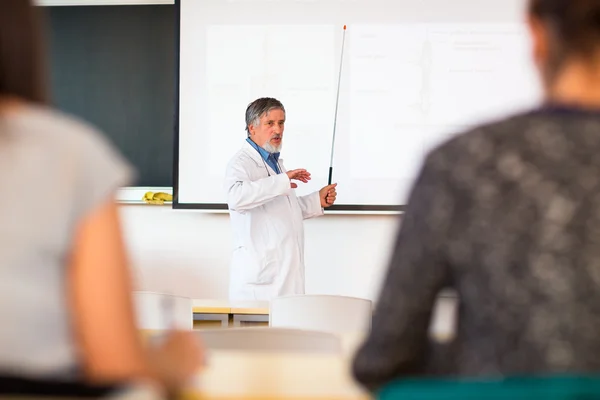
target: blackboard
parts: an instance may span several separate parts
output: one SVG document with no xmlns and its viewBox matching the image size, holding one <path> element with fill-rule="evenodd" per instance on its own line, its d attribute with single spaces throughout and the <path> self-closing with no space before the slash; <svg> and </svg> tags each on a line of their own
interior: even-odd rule
<svg viewBox="0 0 600 400">
<path fill-rule="evenodd" d="M 55 107 L 84 119 L 102 130 L 127 159 L 137 168 L 138 176 L 134 186 L 162 186 L 171 187 L 173 183 L 173 155 L 176 53 L 175 48 L 175 10 L 173 5 L 142 5 L 138 6 L 68 6 L 44 7 L 49 61 L 51 99 Z"/>
</svg>

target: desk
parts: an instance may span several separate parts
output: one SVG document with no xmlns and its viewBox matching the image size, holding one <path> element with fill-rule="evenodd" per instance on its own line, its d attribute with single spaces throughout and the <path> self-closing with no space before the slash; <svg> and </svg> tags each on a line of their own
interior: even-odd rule
<svg viewBox="0 0 600 400">
<path fill-rule="evenodd" d="M 371 397 L 357 385 L 352 378 L 347 359 L 333 355 L 290 353 L 282 354 L 222 351 L 208 353 L 207 366 L 198 375 L 192 386 L 186 390 L 184 398 L 201 400 L 208 399 L 219 399 L 223 400 L 238 399 L 256 400 L 260 399 L 331 400 L 367 400 Z"/>
<path fill-rule="evenodd" d="M 225 327 L 230 326 L 230 321 L 232 326 L 240 326 L 246 323 L 253 323 L 268 324 L 269 318 L 269 302 L 265 301 L 235 301 L 208 299 L 195 299 L 193 302 L 193 321 L 215 321 L 219 322 L 221 327 Z"/>
<path fill-rule="evenodd" d="M 231 312 L 231 304 L 226 300 L 202 299 L 197 300 L 193 300 L 192 308 L 193 316 L 193 321 L 214 321 L 219 322 L 221 327 L 225 327 L 229 326 L 229 316 Z"/>
<path fill-rule="evenodd" d="M 231 312 L 233 319 L 233 326 L 237 327 L 241 326 L 245 323 L 251 323 L 268 324 L 269 320 L 269 302 L 261 301 L 248 301 L 244 302 L 236 302 L 232 303 Z"/>
<path fill-rule="evenodd" d="M 179 399 L 183 400 L 206 400 L 210 399 L 223 400 L 276 400 L 368 400 L 372 398 L 352 378 L 350 368 L 356 348 L 364 339 L 366 332 L 339 334 L 342 344 L 342 354 L 272 352 L 206 350 L 206 366 L 200 370 Z M 145 332 L 147 339 L 162 332 Z"/>
</svg>

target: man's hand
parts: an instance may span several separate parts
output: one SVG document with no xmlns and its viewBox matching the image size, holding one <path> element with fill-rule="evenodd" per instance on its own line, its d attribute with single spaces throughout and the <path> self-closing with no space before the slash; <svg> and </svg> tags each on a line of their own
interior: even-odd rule
<svg viewBox="0 0 600 400">
<path fill-rule="evenodd" d="M 322 207 L 325 208 L 330 206 L 334 204 L 337 195 L 335 187 L 337 186 L 337 183 L 334 184 L 326 186 L 319 191 L 320 201 Z"/>
<path fill-rule="evenodd" d="M 287 171 L 286 173 L 289 179 L 292 180 L 292 179 L 301 181 L 305 183 L 307 183 L 311 178 L 310 173 L 304 169 L 294 169 L 296 170 Z M 297 188 L 297 184 L 292 182 L 291 183 L 291 187 L 293 188 Z"/>
</svg>

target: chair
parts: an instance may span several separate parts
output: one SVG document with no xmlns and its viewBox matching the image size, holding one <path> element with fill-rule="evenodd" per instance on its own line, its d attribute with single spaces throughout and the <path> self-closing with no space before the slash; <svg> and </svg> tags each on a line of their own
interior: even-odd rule
<svg viewBox="0 0 600 400">
<path fill-rule="evenodd" d="M 180 296 L 155 292 L 137 291 L 133 293 L 138 329 L 150 331 L 157 330 L 167 330 L 175 328 L 186 330 L 193 330 L 193 303 L 192 299 Z"/>
<path fill-rule="evenodd" d="M 352 297 L 329 295 L 295 295 L 276 298 L 271 301 L 269 323 L 271 327 L 282 327 L 321 331 L 341 334 L 346 333 L 361 333 L 370 331 L 372 315 L 372 304 L 370 300 Z"/>
<path fill-rule="evenodd" d="M 261 327 L 247 327 L 239 328 L 194 330 L 207 349 L 212 350 L 250 351 L 265 352 L 287 352 L 341 354 L 342 346 L 340 339 L 332 333 L 307 331 L 296 329 Z"/>
<path fill-rule="evenodd" d="M 442 343 L 452 341 L 456 334 L 456 330 L 458 314 L 459 298 L 455 291 L 444 291 L 438 296 L 433 310 L 429 328 L 429 337 L 435 341 Z"/>
<path fill-rule="evenodd" d="M 393 400 L 397 399 L 410 400 L 436 399 L 445 400 L 481 399 L 490 400 L 559 400 L 596 399 L 600 398 L 600 377 L 593 375 L 564 375 L 514 376 L 506 376 L 502 378 L 449 378 L 445 379 L 425 378 L 406 378 L 393 381 L 381 388 L 377 394 L 376 399 L 381 400 Z"/>
</svg>

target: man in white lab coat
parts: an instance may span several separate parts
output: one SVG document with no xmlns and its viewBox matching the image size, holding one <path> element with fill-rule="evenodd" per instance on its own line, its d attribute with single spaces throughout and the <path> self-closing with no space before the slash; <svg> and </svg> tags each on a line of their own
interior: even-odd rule
<svg viewBox="0 0 600 400">
<path fill-rule="evenodd" d="M 229 162 L 226 172 L 225 186 L 233 233 L 234 244 L 230 272 L 230 300 L 269 300 L 278 296 L 304 293 L 305 281 L 303 220 L 323 215 L 323 209 L 333 204 L 336 198 L 336 184 L 326 186 L 319 191 L 305 196 L 296 196 L 294 189 L 298 184 L 292 181 L 307 182 L 310 178 L 310 173 L 304 169 L 285 170 L 283 160 L 279 158 L 285 122 L 285 110 L 281 102 L 272 98 L 260 98 L 251 103 L 246 109 L 246 128 L 248 136 L 243 146 Z"/>
</svg>

